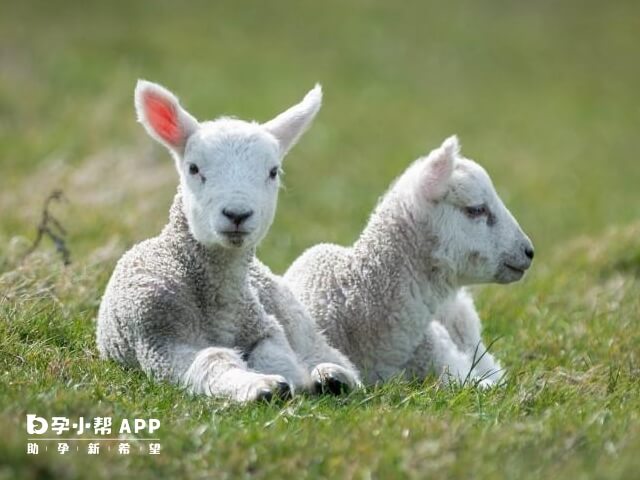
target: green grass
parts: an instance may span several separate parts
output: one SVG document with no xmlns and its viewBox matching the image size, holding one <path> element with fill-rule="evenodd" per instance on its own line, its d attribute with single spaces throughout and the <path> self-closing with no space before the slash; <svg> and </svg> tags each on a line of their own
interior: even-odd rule
<svg viewBox="0 0 640 480">
<path fill-rule="evenodd" d="M 189 2 L 67 2 L 0 2 L 0 313 L 0 478 L 392 478 L 634 478 L 640 466 L 640 243 L 640 166 L 634 146 L 640 121 L 639 3 L 635 2 L 402 2 Z M 140 374 L 98 360 L 94 337 L 97 306 L 116 259 L 133 243 L 156 233 L 164 224 L 176 181 L 169 155 L 151 143 L 133 117 L 132 92 L 138 76 L 165 83 L 199 119 L 228 114 L 265 120 L 299 99 L 318 80 L 325 86 L 325 105 L 314 126 L 285 162 L 287 188 L 282 192 L 277 219 L 260 252 L 261 259 L 280 272 L 307 247 L 320 241 L 353 242 L 378 197 L 411 160 L 428 151 L 453 132 L 460 135 L 465 153 L 487 167 L 500 194 L 538 247 L 532 273 L 519 285 L 478 287 L 476 294 L 487 340 L 498 338 L 493 350 L 511 374 L 506 387 L 481 393 L 469 387 L 439 388 L 433 378 L 419 384 L 398 381 L 340 398 L 298 397 L 286 404 L 238 406 L 186 395 L 175 387 L 153 383 Z M 73 417 L 160 418 L 161 456 L 139 454 L 64 457 L 54 453 L 26 456 L 25 414 Z M 67 229 L 73 264 L 65 269 L 48 242 L 26 260 L 20 260 L 34 235 L 44 198 L 55 188 L 63 188 L 68 201 L 52 209 Z"/>
</svg>

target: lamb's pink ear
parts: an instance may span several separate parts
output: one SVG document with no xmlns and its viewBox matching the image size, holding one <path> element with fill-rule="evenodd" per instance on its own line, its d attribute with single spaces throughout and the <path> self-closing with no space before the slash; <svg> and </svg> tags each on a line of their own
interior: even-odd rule
<svg viewBox="0 0 640 480">
<path fill-rule="evenodd" d="M 163 144 L 178 155 L 182 155 L 188 138 L 198 129 L 198 121 L 181 107 L 177 98 L 168 90 L 157 84 L 143 80 L 138 80 L 135 90 L 135 104 L 138 120 L 145 128 L 151 137 Z"/>
<path fill-rule="evenodd" d="M 430 152 L 425 161 L 425 167 L 423 180 L 421 186 L 429 200 L 438 200 L 446 193 L 449 180 L 453 172 L 456 158 L 459 155 L 460 147 L 458 139 L 455 135 L 446 139 L 440 147 Z"/>
<path fill-rule="evenodd" d="M 281 154 L 284 155 L 289 151 L 309 126 L 319 110 L 322 102 L 322 90 L 320 85 L 316 84 L 314 88 L 308 92 L 302 101 L 269 121 L 263 124 L 263 127 L 277 139 L 280 147 Z"/>
</svg>

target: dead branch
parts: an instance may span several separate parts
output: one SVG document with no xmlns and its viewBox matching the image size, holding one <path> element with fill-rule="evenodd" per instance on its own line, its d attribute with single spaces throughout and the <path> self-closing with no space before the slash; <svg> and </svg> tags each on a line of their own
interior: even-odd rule
<svg viewBox="0 0 640 480">
<path fill-rule="evenodd" d="M 70 252 L 66 244 L 66 238 L 67 233 L 60 223 L 50 212 L 50 208 L 52 201 L 61 202 L 66 200 L 62 190 L 54 190 L 45 200 L 42 212 L 41 220 L 37 228 L 37 234 L 35 239 L 28 251 L 24 255 L 23 259 L 27 257 L 31 254 L 38 248 L 44 237 L 50 238 L 54 244 L 57 252 L 61 255 L 64 265 L 68 265 L 71 263 Z"/>
</svg>

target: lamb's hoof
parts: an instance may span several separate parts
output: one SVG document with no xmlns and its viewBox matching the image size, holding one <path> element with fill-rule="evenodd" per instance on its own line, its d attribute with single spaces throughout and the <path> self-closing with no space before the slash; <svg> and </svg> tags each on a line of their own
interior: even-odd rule
<svg viewBox="0 0 640 480">
<path fill-rule="evenodd" d="M 264 389 L 266 390 L 261 390 L 256 396 L 256 401 L 269 403 L 272 401 L 273 397 L 273 392 L 270 390 L 268 390 Z"/>
<path fill-rule="evenodd" d="M 340 395 L 351 391 L 362 386 L 357 375 L 357 374 L 339 365 L 330 363 L 321 363 L 314 368 L 311 373 L 313 391 L 318 394 L 327 394 Z"/>
<path fill-rule="evenodd" d="M 290 386 L 288 383 L 279 381 L 272 389 L 263 389 L 258 392 L 256 396 L 256 400 L 260 402 L 260 401 L 270 403 L 275 400 L 290 400 L 293 396 L 293 394 Z"/>
<path fill-rule="evenodd" d="M 291 388 L 289 384 L 285 382 L 278 382 L 277 387 L 277 393 L 278 397 L 284 400 L 290 400 L 293 396 Z"/>
<path fill-rule="evenodd" d="M 314 387 L 315 393 L 320 394 L 324 394 L 341 395 L 345 393 L 348 393 L 350 389 L 348 385 L 337 378 L 330 375 L 327 375 L 321 380 L 314 382 Z"/>
</svg>

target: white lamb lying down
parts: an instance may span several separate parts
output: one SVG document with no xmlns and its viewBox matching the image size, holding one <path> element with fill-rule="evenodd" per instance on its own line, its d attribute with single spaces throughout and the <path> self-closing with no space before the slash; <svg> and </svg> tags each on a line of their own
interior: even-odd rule
<svg viewBox="0 0 640 480">
<path fill-rule="evenodd" d="M 135 102 L 139 120 L 151 136 L 166 146 L 174 156 L 181 183 L 170 211 L 169 222 L 159 236 L 137 244 L 119 260 L 100 305 L 97 330 L 97 341 L 101 356 L 141 369 L 151 376 L 184 385 L 192 392 L 244 401 L 290 395 L 294 390 L 311 387 L 334 391 L 359 385 L 358 374 L 346 357 L 328 345 L 305 310 L 280 280 L 254 257 L 256 246 L 268 231 L 275 213 L 282 159 L 310 124 L 321 106 L 321 91 L 318 85 L 297 105 L 263 125 L 226 118 L 200 123 L 180 106 L 176 97 L 167 90 L 155 84 L 139 80 L 135 93 Z M 264 307 L 257 295 L 269 300 Z"/>
<path fill-rule="evenodd" d="M 481 341 L 479 319 L 470 296 L 462 287 L 466 285 L 491 282 L 507 283 L 519 280 L 530 265 L 534 254 L 532 243 L 499 198 L 486 171 L 476 163 L 460 156 L 457 137 L 451 137 L 426 157 L 417 160 L 399 177 L 380 201 L 359 239 L 349 248 L 323 243 L 312 247 L 293 263 L 284 278 L 329 338 L 330 343 L 348 356 L 357 366 L 366 382 L 371 383 L 399 375 L 422 378 L 434 373 L 446 380 L 464 381 L 469 379 L 484 386 L 492 385 L 502 376 L 500 367 Z"/>
</svg>

